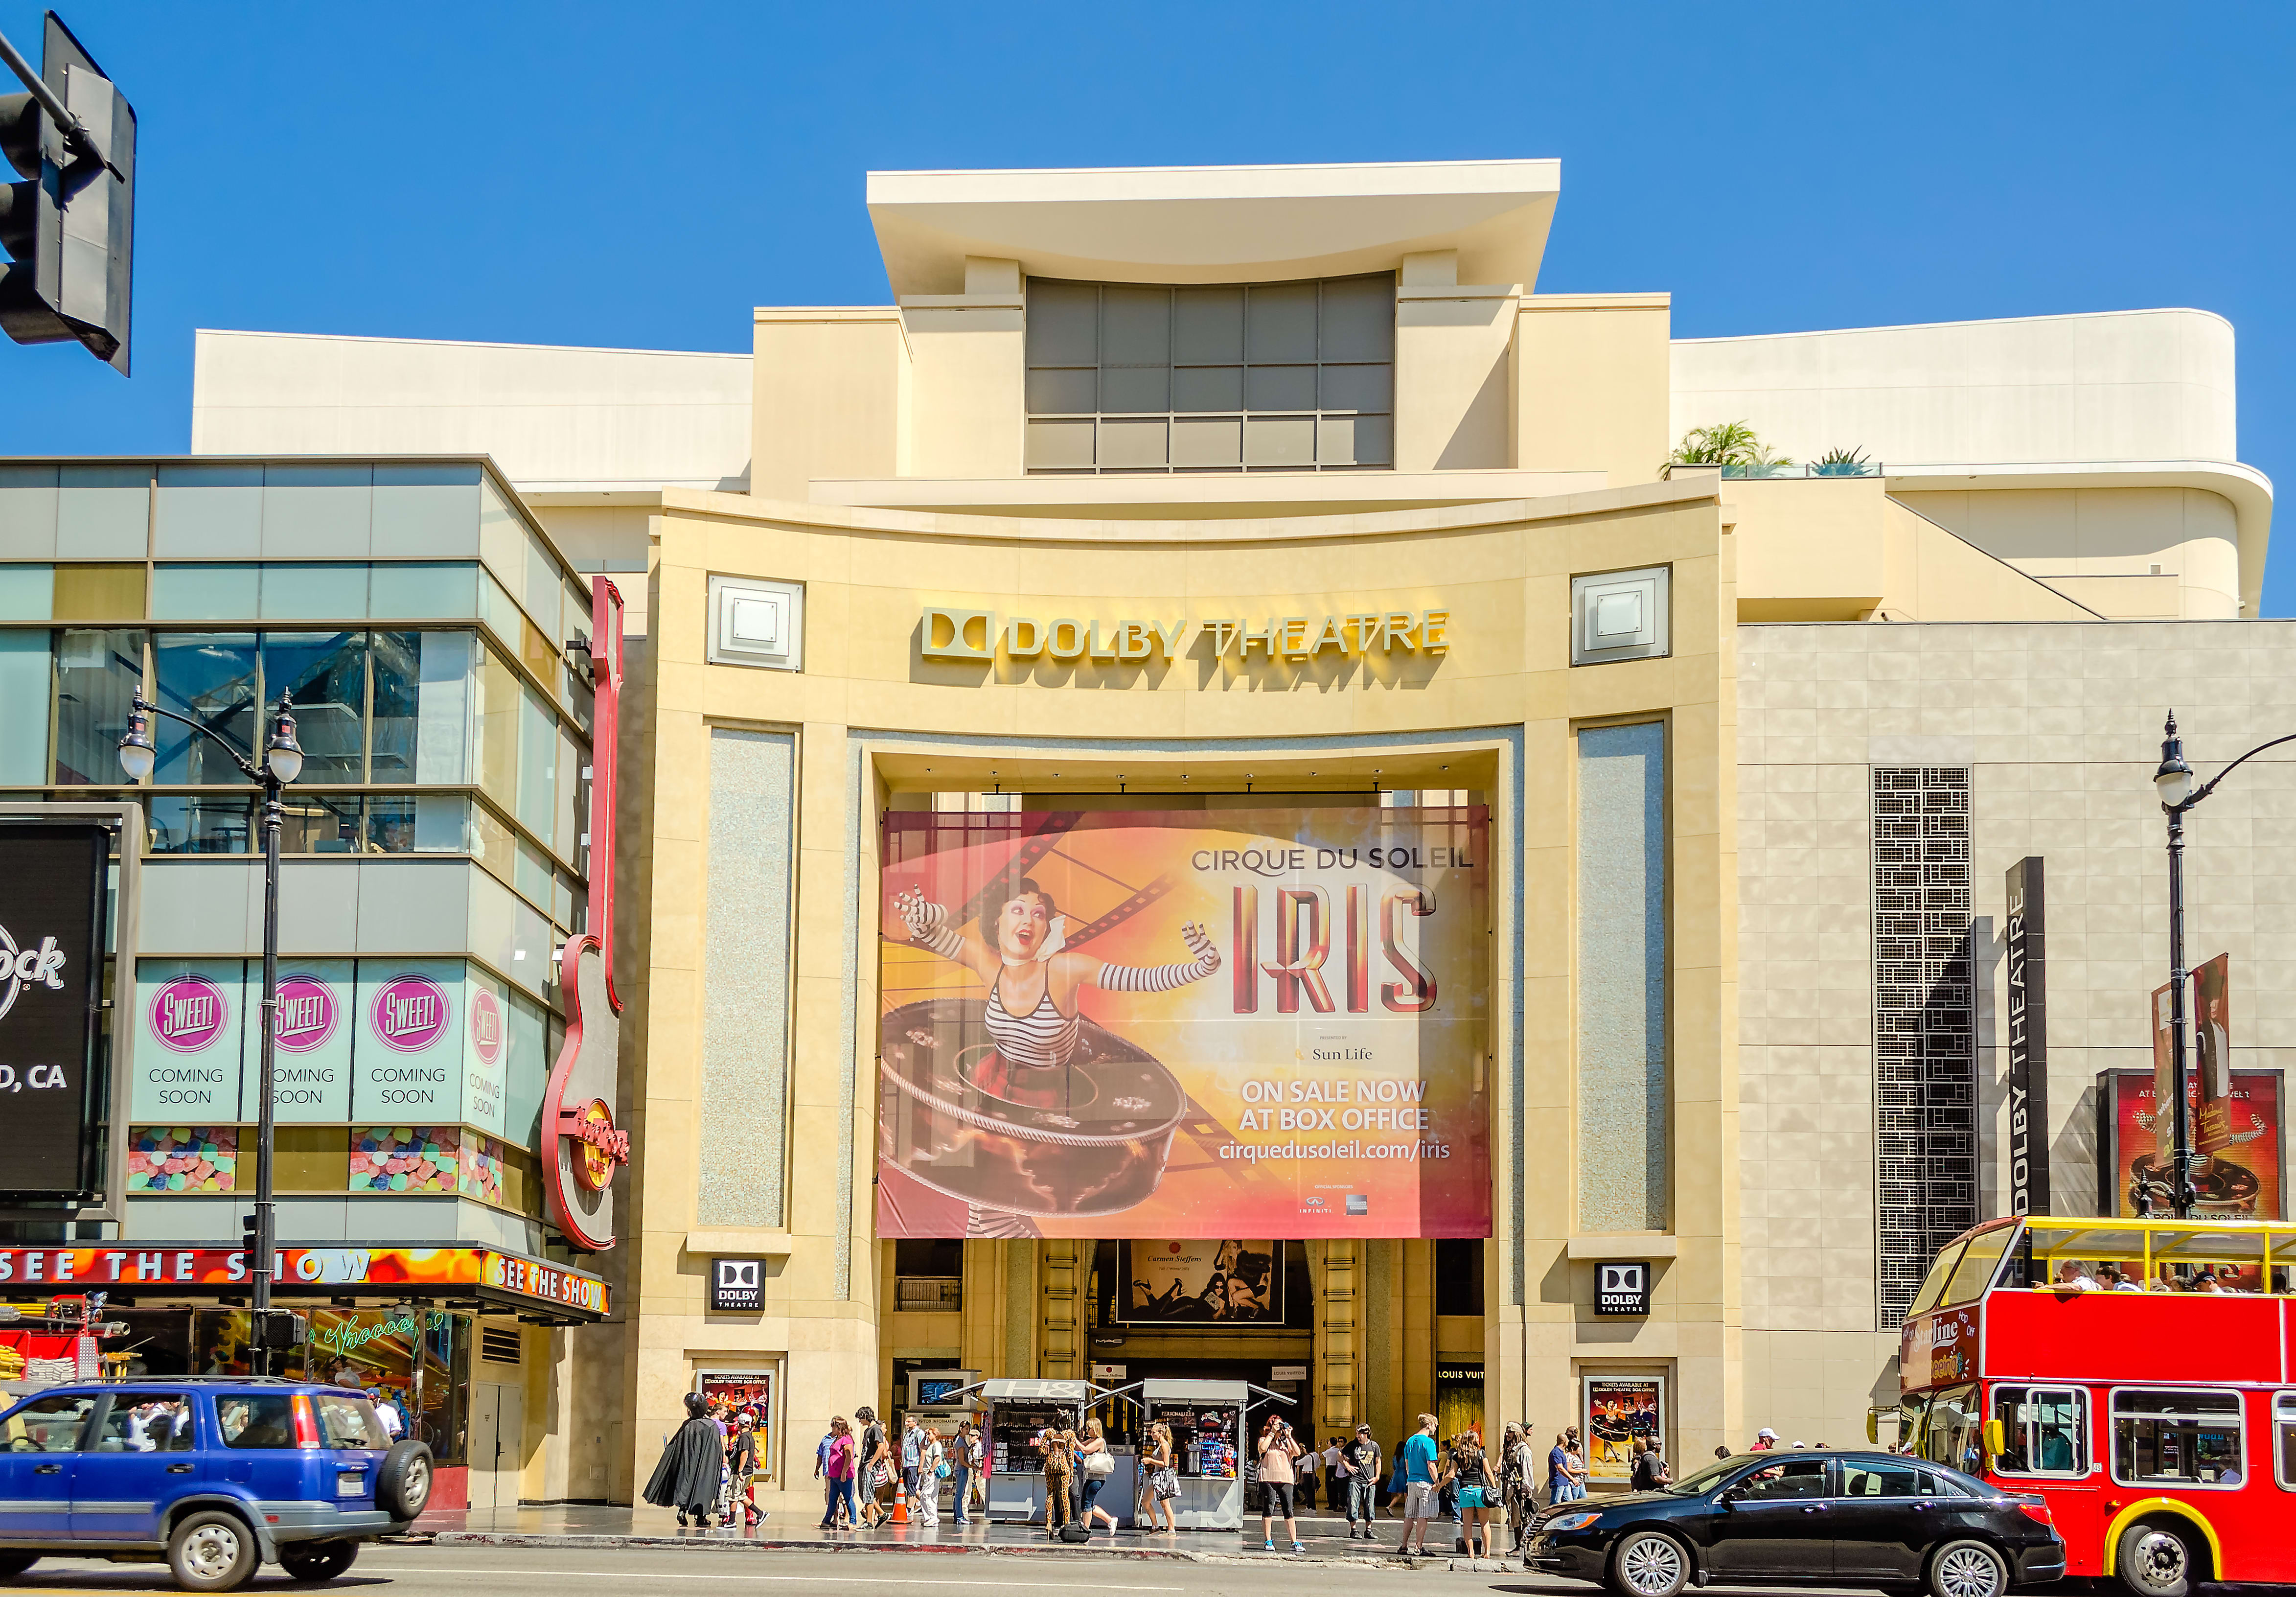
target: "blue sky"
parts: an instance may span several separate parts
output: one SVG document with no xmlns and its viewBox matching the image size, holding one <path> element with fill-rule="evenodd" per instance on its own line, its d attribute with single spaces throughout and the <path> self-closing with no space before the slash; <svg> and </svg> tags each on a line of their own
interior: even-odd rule
<svg viewBox="0 0 2296 1597">
<path fill-rule="evenodd" d="M 1564 187 L 1540 290 L 1670 290 L 1678 337 L 2182 304 L 2220 312 L 2239 333 L 2241 456 L 2283 484 L 2296 478 L 2296 4 L 1795 5 L 1242 5 L 922 7 L 529 4 L 253 6 L 65 0 L 62 14 L 136 103 L 142 122 L 135 376 L 126 382 L 75 348 L 0 348 L 0 453 L 163 451 L 186 449 L 194 326 L 704 350 L 744 350 L 752 304 L 882 302 L 887 293 L 861 198 L 866 169 L 1560 157 Z M 2296 547 L 2284 531 L 2265 593 L 2267 614 L 2296 614 Z M 40 9 L 0 0 L 0 30 L 37 56 Z"/>
</svg>

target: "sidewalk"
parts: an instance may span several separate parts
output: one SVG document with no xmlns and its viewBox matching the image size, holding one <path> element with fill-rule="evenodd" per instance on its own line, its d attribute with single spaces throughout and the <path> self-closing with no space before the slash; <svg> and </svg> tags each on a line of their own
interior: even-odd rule
<svg viewBox="0 0 2296 1597">
<path fill-rule="evenodd" d="M 1373 1541 L 1349 1540 L 1341 1517 L 1302 1514 L 1298 1522 L 1306 1552 L 1292 1556 L 1276 1523 L 1276 1553 L 1265 1551 L 1255 1519 L 1243 1535 L 1234 1531 L 1097 1531 L 1086 1544 L 1062 1544 L 1048 1540 L 1040 1526 L 972 1521 L 960 1527 L 945 1513 L 938 1527 L 889 1525 L 876 1531 L 822 1531 L 809 1515 L 771 1518 L 751 1528 L 680 1529 L 673 1511 L 650 1507 L 553 1504 L 493 1510 L 442 1510 L 426 1513 L 413 1526 L 410 1537 L 441 1544 L 529 1546 L 672 1546 L 1060 1556 L 1084 1554 L 1193 1560 L 1282 1558 L 1442 1568 L 1452 1561 L 1455 1528 L 1446 1521 L 1431 1526 L 1427 1557 L 1406 1559 L 1398 1552 L 1401 1521 L 1383 1519 Z"/>
</svg>

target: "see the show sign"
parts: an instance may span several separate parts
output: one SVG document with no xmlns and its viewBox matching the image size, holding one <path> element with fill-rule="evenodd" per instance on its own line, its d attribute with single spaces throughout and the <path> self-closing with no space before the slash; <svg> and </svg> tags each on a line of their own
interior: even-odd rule
<svg viewBox="0 0 2296 1597">
<path fill-rule="evenodd" d="M 1354 611 L 1326 614 L 1189 618 L 1041 619 L 983 610 L 927 606 L 921 613 L 918 634 L 920 655 L 927 660 L 974 661 L 1046 659 L 1130 663 L 1198 654 L 1209 659 L 1274 660 L 1311 661 L 1324 654 L 1364 656 L 1396 652 L 1438 654 L 1450 647 L 1448 609 Z"/>
<path fill-rule="evenodd" d="M 762 1259 L 715 1257 L 710 1262 L 708 1308 L 712 1312 L 750 1312 L 764 1307 Z"/>
<path fill-rule="evenodd" d="M 102 1097 L 98 1074 L 109 833 L 94 824 L 12 823 L 0 826 L 0 1200 L 86 1201 L 98 1194 Z"/>
<path fill-rule="evenodd" d="M 1600 1316 L 1647 1316 L 1650 1311 L 1651 1266 L 1647 1262 L 1621 1262 L 1605 1261 L 1596 1264 L 1595 1312 Z"/>
<path fill-rule="evenodd" d="M 2043 860 L 2027 856 L 2006 871 L 2005 937 L 2010 1107 L 2010 1213 L 2021 1214 L 2050 1213 L 2046 976 L 2046 910 Z"/>
</svg>

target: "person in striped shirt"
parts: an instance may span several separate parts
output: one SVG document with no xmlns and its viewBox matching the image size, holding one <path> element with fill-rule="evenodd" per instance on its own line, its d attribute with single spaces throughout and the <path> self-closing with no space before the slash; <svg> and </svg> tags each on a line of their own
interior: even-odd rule
<svg viewBox="0 0 2296 1597">
<path fill-rule="evenodd" d="M 1064 922 L 1053 898 L 1032 879 L 1022 878 L 989 926 L 962 931 L 949 924 L 947 909 L 928 900 L 913 885 L 896 897 L 895 905 L 914 943 L 972 970 L 989 988 L 983 1021 L 1007 1067 L 1046 1069 L 1067 1065 L 1082 1043 L 1078 993 L 1086 984 L 1111 992 L 1156 992 L 1175 990 L 1216 973 L 1221 956 L 1201 923 L 1186 923 L 1179 934 L 1192 959 L 1185 962 L 1144 967 L 1114 964 L 1063 946 Z M 995 935 L 994 948 L 982 937 L 982 929 Z"/>
</svg>

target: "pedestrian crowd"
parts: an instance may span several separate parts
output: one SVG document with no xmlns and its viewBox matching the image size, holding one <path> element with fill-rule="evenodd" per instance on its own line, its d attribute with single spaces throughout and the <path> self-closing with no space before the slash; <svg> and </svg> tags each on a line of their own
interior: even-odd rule
<svg viewBox="0 0 2296 1597">
<path fill-rule="evenodd" d="M 668 1441 L 643 1495 L 647 1503 L 676 1509 L 679 1527 L 732 1526 L 738 1515 L 744 1527 L 755 1527 L 767 1517 L 755 1502 L 755 1483 L 760 1462 L 762 1416 L 757 1409 L 688 1392 L 684 1399 L 687 1418 Z"/>
</svg>

